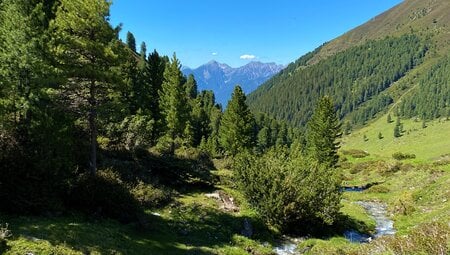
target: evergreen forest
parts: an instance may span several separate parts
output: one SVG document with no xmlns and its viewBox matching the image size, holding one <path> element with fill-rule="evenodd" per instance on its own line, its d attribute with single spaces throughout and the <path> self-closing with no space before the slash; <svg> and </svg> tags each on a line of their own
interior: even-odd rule
<svg viewBox="0 0 450 255">
<path fill-rule="evenodd" d="M 111 0 L 0 0 L 0 254 L 199 254 L 203 255 L 354 254 L 447 254 L 450 250 L 450 123 L 450 64 L 447 19 L 439 10 L 450 10 L 450 5 L 443 0 L 426 1 L 408 0 L 382 15 L 301 57 L 247 96 L 237 83 L 226 107 L 216 102 L 214 92 L 210 90 L 198 91 L 196 77 L 182 73 L 182 61 L 175 52 L 169 56 L 160 53 L 148 42 L 138 42 L 132 31 L 122 32 L 122 25 L 111 26 Z M 386 26 L 391 32 L 379 31 Z"/>
</svg>

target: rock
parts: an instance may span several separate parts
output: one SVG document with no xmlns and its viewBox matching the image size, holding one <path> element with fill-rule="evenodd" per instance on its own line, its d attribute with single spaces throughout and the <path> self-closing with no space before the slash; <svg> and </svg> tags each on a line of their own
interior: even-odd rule
<svg viewBox="0 0 450 255">
<path fill-rule="evenodd" d="M 220 203 L 220 209 L 227 211 L 236 212 L 240 211 L 239 210 L 239 207 L 236 206 L 234 202 L 234 198 L 222 191 L 214 191 L 216 192 L 212 193 L 205 194 L 206 197 L 215 199 L 219 201 Z"/>
<path fill-rule="evenodd" d="M 209 198 L 213 198 L 218 200 L 222 200 L 220 198 L 220 196 L 218 192 L 213 192 L 215 193 L 209 193 L 204 195 Z"/>
<path fill-rule="evenodd" d="M 224 192 L 223 191 L 219 191 L 219 195 L 221 199 L 223 204 L 222 209 L 227 210 L 225 211 L 238 212 L 239 210 L 239 208 L 235 205 L 234 200 L 233 198 Z"/>
</svg>

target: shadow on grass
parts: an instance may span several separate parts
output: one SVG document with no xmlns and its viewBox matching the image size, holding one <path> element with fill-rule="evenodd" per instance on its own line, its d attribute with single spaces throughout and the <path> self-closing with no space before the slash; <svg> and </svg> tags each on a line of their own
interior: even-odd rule
<svg viewBox="0 0 450 255">
<path fill-rule="evenodd" d="M 191 157 L 187 156 L 186 157 L 170 155 L 156 155 L 146 150 L 137 150 L 133 152 L 117 149 L 115 150 L 102 150 L 100 154 L 100 166 L 104 168 L 109 168 L 113 169 L 119 173 L 122 180 L 133 183 L 140 181 L 147 183 L 157 183 L 174 189 L 181 192 L 194 188 L 205 188 L 212 187 L 217 180 L 211 175 L 210 171 L 214 169 L 214 165 L 209 156 L 200 153 Z"/>
<path fill-rule="evenodd" d="M 358 232 L 364 234 L 370 235 L 373 229 L 364 222 L 350 217 L 341 213 L 332 225 L 327 225 L 322 223 L 318 221 L 314 222 L 312 221 L 295 224 L 297 226 L 291 227 L 286 231 L 295 236 L 306 236 L 314 238 L 322 239 L 326 239 L 334 237 L 343 237 L 346 231 L 353 230 Z"/>
<path fill-rule="evenodd" d="M 86 254 L 94 251 L 103 254 L 192 254 L 204 255 L 217 254 L 213 251 L 234 243 L 233 236 L 242 232 L 244 218 L 219 211 L 197 203 L 188 205 L 176 205 L 171 208 L 170 217 L 165 218 L 152 215 L 148 215 L 150 224 L 149 228 L 144 230 L 133 224 L 123 225 L 113 220 L 94 220 L 79 216 L 56 217 L 52 218 L 28 217 L 13 218 L 9 221 L 15 237 L 22 237 L 32 240 L 43 239 L 54 245 L 63 245 Z M 255 221 L 255 233 L 261 231 L 258 235 L 263 236 L 267 230 Z"/>
</svg>

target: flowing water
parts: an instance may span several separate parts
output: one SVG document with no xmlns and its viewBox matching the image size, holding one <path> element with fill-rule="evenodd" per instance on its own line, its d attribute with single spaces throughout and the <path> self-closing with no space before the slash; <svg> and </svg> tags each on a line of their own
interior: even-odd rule
<svg viewBox="0 0 450 255">
<path fill-rule="evenodd" d="M 385 204 L 377 202 L 369 201 L 358 201 L 356 203 L 363 207 L 376 221 L 376 226 L 374 235 L 372 236 L 365 234 L 360 233 L 354 230 L 349 230 L 344 233 L 345 238 L 352 242 L 356 242 L 360 243 L 369 242 L 374 238 L 377 238 L 386 235 L 394 235 L 396 231 L 395 230 L 393 225 L 393 221 L 387 217 L 387 209 Z M 288 238 L 280 245 L 275 248 L 274 252 L 279 255 L 288 255 L 299 254 L 296 252 L 296 248 L 299 241 L 295 239 Z"/>
</svg>

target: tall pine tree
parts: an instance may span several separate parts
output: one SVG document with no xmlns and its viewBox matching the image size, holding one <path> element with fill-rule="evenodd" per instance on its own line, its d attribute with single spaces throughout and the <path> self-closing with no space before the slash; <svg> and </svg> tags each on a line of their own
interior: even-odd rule
<svg viewBox="0 0 450 255">
<path fill-rule="evenodd" d="M 235 155 L 242 150 L 249 149 L 255 145 L 255 121 L 253 116 L 246 103 L 246 97 L 240 86 L 236 86 L 233 91 L 231 100 L 228 102 L 228 106 L 223 115 L 219 131 L 219 135 L 220 143 L 225 150 L 231 155 Z"/>
<path fill-rule="evenodd" d="M 107 98 L 108 89 L 112 88 L 115 78 L 111 69 L 117 62 L 118 58 L 116 51 L 119 44 L 118 41 L 117 30 L 113 29 L 109 23 L 109 9 L 112 1 L 104 0 L 61 0 L 55 18 L 50 25 L 53 32 L 52 50 L 58 65 L 69 78 L 63 89 L 63 94 L 70 100 L 70 104 L 83 114 L 88 123 L 90 135 L 90 172 L 95 175 L 97 168 L 97 116 L 99 108 Z"/>
<path fill-rule="evenodd" d="M 49 78 L 51 69 L 46 58 L 47 52 L 44 46 L 47 42 L 46 31 L 46 22 L 47 18 L 44 9 L 45 6 L 37 1 L 21 0 L 6 0 L 1 3 L 0 21 L 0 77 L 1 81 L 0 92 L 0 97 L 4 97 L 4 100 L 0 100 L 0 112 L 7 115 L 11 114 L 14 116 L 4 116 L 10 121 L 22 124 L 23 128 L 27 128 L 31 120 L 30 109 L 38 99 L 41 89 L 46 82 L 44 77 Z"/>
<path fill-rule="evenodd" d="M 335 167 L 338 161 L 337 151 L 339 148 L 339 142 L 336 140 L 341 137 L 341 126 L 337 117 L 333 102 L 330 97 L 326 96 L 321 98 L 318 103 L 314 113 L 311 119 L 308 123 L 308 134 L 307 147 L 309 151 L 309 155 L 315 160 L 322 164 L 324 164 L 329 167 Z"/>
<path fill-rule="evenodd" d="M 136 52 L 136 41 L 134 36 L 131 32 L 127 32 L 126 41 L 127 46 L 134 52 Z"/>
<path fill-rule="evenodd" d="M 183 85 L 184 79 L 180 69 L 181 65 L 175 54 L 174 53 L 172 60 L 167 66 L 164 72 L 164 79 L 161 90 L 159 94 L 160 100 L 161 115 L 163 116 L 163 120 L 165 124 L 165 134 L 161 140 L 168 145 L 170 153 L 174 153 L 176 143 L 183 137 L 189 112 L 187 110 L 187 98 L 185 89 Z"/>
</svg>

